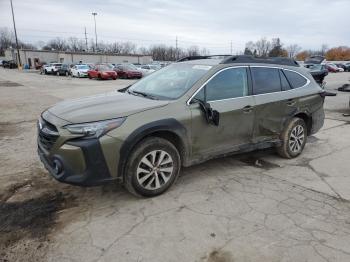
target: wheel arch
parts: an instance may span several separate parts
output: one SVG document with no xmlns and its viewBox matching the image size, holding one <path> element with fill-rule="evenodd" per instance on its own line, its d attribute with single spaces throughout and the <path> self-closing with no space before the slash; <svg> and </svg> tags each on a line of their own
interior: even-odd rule
<svg viewBox="0 0 350 262">
<path fill-rule="evenodd" d="M 127 138 L 122 145 L 119 154 L 120 156 L 118 166 L 118 177 L 124 181 L 124 177 L 126 165 L 130 155 L 133 150 L 140 142 L 146 138 L 151 137 L 159 137 L 167 140 L 173 144 L 177 149 L 180 155 L 182 165 L 187 165 L 189 152 L 189 143 L 186 129 L 181 123 L 174 119 L 165 119 L 163 120 L 155 121 L 140 127 L 132 132 Z"/>
<path fill-rule="evenodd" d="M 295 113 L 294 117 L 297 117 L 303 120 L 304 120 L 305 123 L 307 128 L 307 134 L 310 135 L 312 130 L 312 117 L 311 115 L 306 113 L 307 112 L 300 112 L 296 114 Z"/>
</svg>

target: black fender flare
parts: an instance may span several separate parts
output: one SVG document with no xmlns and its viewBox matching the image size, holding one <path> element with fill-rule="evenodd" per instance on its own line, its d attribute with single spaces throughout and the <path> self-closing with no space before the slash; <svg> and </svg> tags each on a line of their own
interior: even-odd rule
<svg viewBox="0 0 350 262">
<path fill-rule="evenodd" d="M 184 166 L 188 162 L 189 150 L 189 137 L 186 129 L 178 120 L 171 118 L 151 122 L 138 128 L 131 133 L 123 143 L 120 149 L 119 155 L 120 155 L 118 166 L 118 178 L 124 181 L 124 177 L 126 165 L 130 154 L 134 148 L 140 141 L 146 137 L 151 135 L 157 132 L 169 132 L 175 135 L 180 139 L 182 152 L 179 152 Z"/>
</svg>

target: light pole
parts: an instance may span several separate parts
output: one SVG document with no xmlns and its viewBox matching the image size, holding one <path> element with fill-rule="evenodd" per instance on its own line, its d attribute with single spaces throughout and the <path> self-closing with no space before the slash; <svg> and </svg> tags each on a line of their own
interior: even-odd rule
<svg viewBox="0 0 350 262">
<path fill-rule="evenodd" d="M 12 15 L 13 21 L 14 31 L 15 35 L 16 47 L 17 50 L 18 64 L 19 69 L 21 66 L 21 61 L 19 49 L 18 42 L 17 34 L 16 29 L 14 14 L 12 0 L 10 0 L 11 6 Z"/>
<path fill-rule="evenodd" d="M 96 22 L 96 17 L 97 13 L 96 12 L 92 12 L 93 18 L 94 16 L 95 31 L 95 49 L 97 53 L 97 37 Z"/>
</svg>

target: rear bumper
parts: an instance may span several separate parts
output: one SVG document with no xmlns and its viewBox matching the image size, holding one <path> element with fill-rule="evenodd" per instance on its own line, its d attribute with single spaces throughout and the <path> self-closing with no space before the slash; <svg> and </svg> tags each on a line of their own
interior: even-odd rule
<svg viewBox="0 0 350 262">
<path fill-rule="evenodd" d="M 42 162 L 52 177 L 61 182 L 81 186 L 95 186 L 107 183 L 114 180 L 111 176 L 98 139 L 81 139 L 79 140 L 70 141 L 65 144 L 66 147 L 61 147 L 60 152 L 56 154 L 51 155 L 38 143 L 38 154 Z M 74 160 L 79 163 L 78 165 L 74 165 Z"/>
<path fill-rule="evenodd" d="M 325 115 L 323 107 L 322 106 L 319 110 L 315 111 L 312 115 L 312 126 L 311 130 L 310 135 L 314 134 L 320 130 L 323 127 L 324 123 Z"/>
</svg>

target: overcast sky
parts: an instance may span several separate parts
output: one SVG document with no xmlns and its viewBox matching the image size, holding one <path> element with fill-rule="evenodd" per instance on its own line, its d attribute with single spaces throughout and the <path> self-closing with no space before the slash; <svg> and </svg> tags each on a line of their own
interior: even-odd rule
<svg viewBox="0 0 350 262">
<path fill-rule="evenodd" d="M 34 43 L 40 40 L 46 41 L 57 36 L 62 37 L 74 36 L 84 39 L 84 27 L 86 27 L 89 39 L 94 37 L 94 27 L 92 11 L 97 12 L 97 27 L 98 39 L 105 42 L 122 41 L 134 41 L 139 47 L 162 43 L 175 46 L 175 39 L 178 35 L 179 47 L 194 45 L 208 48 L 212 54 L 230 53 L 230 44 L 232 40 L 234 53 L 243 50 L 246 42 L 264 37 L 270 38 L 279 37 L 285 45 L 292 44 L 298 44 L 304 48 L 319 48 L 324 43 L 330 46 L 350 45 L 350 0 L 225 0 L 198 1 L 192 0 L 183 1 L 169 0 L 120 0 L 13 0 L 18 36 L 22 40 Z M 6 27 L 13 28 L 11 15 L 10 0 L 0 0 L 0 27 Z"/>
</svg>

